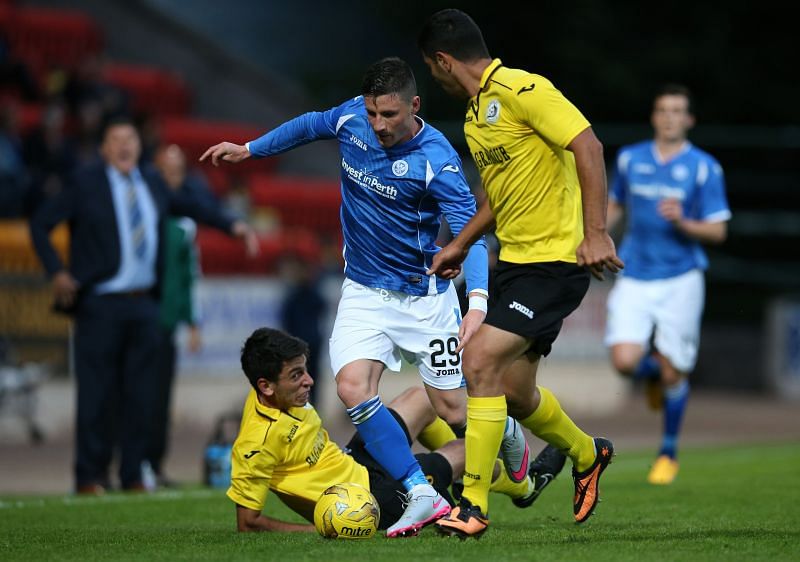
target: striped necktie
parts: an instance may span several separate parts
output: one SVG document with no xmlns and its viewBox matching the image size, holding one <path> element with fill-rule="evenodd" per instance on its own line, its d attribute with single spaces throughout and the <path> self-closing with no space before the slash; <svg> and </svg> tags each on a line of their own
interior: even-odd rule
<svg viewBox="0 0 800 562">
<path fill-rule="evenodd" d="M 144 258 L 147 248 L 147 241 L 145 235 L 145 228 L 141 208 L 138 197 L 136 186 L 133 180 L 130 176 L 126 176 L 127 190 L 127 199 L 131 237 L 135 256 L 140 259 Z"/>
</svg>

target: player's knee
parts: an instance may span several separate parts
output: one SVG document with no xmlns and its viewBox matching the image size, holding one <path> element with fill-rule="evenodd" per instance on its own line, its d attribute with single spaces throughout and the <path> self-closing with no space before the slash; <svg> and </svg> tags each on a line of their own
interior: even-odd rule
<svg viewBox="0 0 800 562">
<path fill-rule="evenodd" d="M 452 428 L 459 428 L 465 426 L 466 422 L 466 410 L 452 408 L 442 412 L 437 411 L 437 415 L 445 421 Z"/>
<path fill-rule="evenodd" d="M 450 399 L 439 397 L 439 399 L 432 400 L 432 404 L 436 414 L 439 417 L 452 427 L 459 427 L 465 425 L 466 421 L 466 401 L 463 399 Z"/>
<path fill-rule="evenodd" d="M 492 390 L 500 390 L 500 377 L 496 377 L 496 369 L 488 359 L 480 354 L 465 352 L 463 359 L 463 370 L 464 376 L 467 382 L 467 387 L 469 395 L 475 395 L 476 392 L 480 392 Z"/>
<path fill-rule="evenodd" d="M 628 377 L 633 376 L 637 368 L 640 358 L 626 353 L 612 352 L 611 357 L 611 363 L 615 370 L 620 374 Z"/>
<path fill-rule="evenodd" d="M 341 375 L 336 378 L 337 394 L 343 404 L 349 408 L 357 405 L 372 397 L 369 394 L 369 386 L 365 384 L 363 380 L 357 380 L 352 377 Z"/>
</svg>

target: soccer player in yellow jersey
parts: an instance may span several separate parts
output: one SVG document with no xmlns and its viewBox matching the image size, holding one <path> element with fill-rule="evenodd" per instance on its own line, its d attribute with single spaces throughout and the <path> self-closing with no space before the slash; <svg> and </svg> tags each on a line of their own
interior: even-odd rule
<svg viewBox="0 0 800 562">
<path fill-rule="evenodd" d="M 463 368 L 468 390 L 468 414 L 463 498 L 458 507 L 435 524 L 442 533 L 464 537 L 481 535 L 487 528 L 489 479 L 508 413 L 536 435 L 564 452 L 572 460 L 575 491 L 573 510 L 577 523 L 591 516 L 599 496 L 598 480 L 614 452 L 610 440 L 590 437 L 573 423 L 550 391 L 535 384 L 539 358 L 548 354 L 565 318 L 580 304 L 589 286 L 590 272 L 602 280 L 604 268 L 614 272 L 623 267 L 605 225 L 607 191 L 602 146 L 584 115 L 545 77 L 505 67 L 499 59 L 491 59 L 478 25 L 465 13 L 449 8 L 429 17 L 419 35 L 418 44 L 434 79 L 451 95 L 468 99 L 464 129 L 467 142 L 483 183 L 488 199 L 461 232 L 435 256 L 429 272 L 446 277 L 457 275 L 470 244 L 494 226 L 501 246 L 494 287 L 487 319 L 463 351 Z"/>
<path fill-rule="evenodd" d="M 244 406 L 241 425 L 232 453 L 231 485 L 226 495 L 236 503 L 237 527 L 239 531 L 314 531 L 314 526 L 277 520 L 262 513 L 269 491 L 308 521 L 313 521 L 314 506 L 324 490 L 333 484 L 353 482 L 368 488 L 377 499 L 381 512 L 379 528 L 386 529 L 404 513 L 404 487 L 368 454 L 362 438 L 357 433 L 344 450 L 331 441 L 316 411 L 308 401 L 313 380 L 305 368 L 309 352 L 306 342 L 278 330 L 260 327 L 246 340 L 241 353 L 242 367 L 252 387 Z M 463 471 L 464 453 L 463 440 L 456 440 L 452 429 L 436 415 L 424 390 L 418 386 L 405 391 L 388 406 L 404 430 L 409 443 L 417 437 L 424 446 L 437 451 L 416 456 L 427 478 L 444 499 L 453 503 L 448 490 L 453 478 Z M 499 458 L 494 468 L 492 490 L 508 495 L 518 507 L 529 507 L 544 486 L 537 488 L 530 476 L 519 483 L 510 480 Z M 554 477 L 561 468 L 557 465 L 549 476 Z"/>
</svg>

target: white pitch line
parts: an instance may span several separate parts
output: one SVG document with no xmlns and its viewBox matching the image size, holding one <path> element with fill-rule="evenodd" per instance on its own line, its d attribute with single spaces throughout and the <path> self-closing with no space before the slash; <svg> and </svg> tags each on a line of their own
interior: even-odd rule
<svg viewBox="0 0 800 562">
<path fill-rule="evenodd" d="M 224 497 L 223 493 L 219 490 L 205 489 L 184 491 L 176 490 L 161 491 L 151 494 L 139 493 L 135 494 L 119 493 L 113 493 L 101 496 L 90 496 L 68 495 L 60 497 L 31 499 L 27 500 L 0 500 L 0 509 L 18 509 L 44 507 L 56 503 L 69 506 L 92 505 L 99 505 L 113 503 L 162 501 L 170 501 L 182 499 L 203 499 L 217 496 Z"/>
</svg>

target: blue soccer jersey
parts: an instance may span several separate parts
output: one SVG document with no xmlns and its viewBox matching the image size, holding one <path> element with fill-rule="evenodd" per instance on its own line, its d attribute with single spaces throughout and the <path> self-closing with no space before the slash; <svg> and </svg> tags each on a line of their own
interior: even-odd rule
<svg viewBox="0 0 800 562">
<path fill-rule="evenodd" d="M 344 240 L 345 276 L 361 284 L 418 296 L 444 292 L 451 281 L 427 276 L 425 272 L 438 248 L 435 243 L 439 232 L 441 215 L 445 216 L 453 234 L 457 235 L 476 210 L 476 205 L 463 173 L 459 156 L 439 131 L 420 120 L 422 128 L 410 141 L 385 149 L 379 142 L 369 123 L 363 97 L 359 96 L 327 111 L 307 113 L 289 121 L 248 144 L 251 155 L 258 157 L 274 155 L 315 140 L 337 138 L 340 150 L 342 204 L 340 214 Z M 468 291 L 479 289 L 486 291 L 488 284 L 488 261 L 485 244 L 482 239 L 472 247 L 464 265 Z"/>
<path fill-rule="evenodd" d="M 681 200 L 684 218 L 710 222 L 726 221 L 732 216 L 726 200 L 724 176 L 720 165 L 713 157 L 688 142 L 681 152 L 664 163 L 660 158 L 652 140 L 621 148 L 617 159 L 616 170 L 609 196 L 625 208 L 628 223 L 626 234 L 619 251 L 620 258 L 625 262 L 624 276 L 644 280 L 662 279 L 676 276 L 693 269 L 707 269 L 708 260 L 700 243 L 678 231 L 673 225 L 659 215 L 657 208 L 659 201 L 666 198 Z"/>
</svg>

